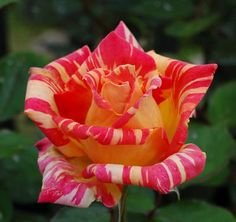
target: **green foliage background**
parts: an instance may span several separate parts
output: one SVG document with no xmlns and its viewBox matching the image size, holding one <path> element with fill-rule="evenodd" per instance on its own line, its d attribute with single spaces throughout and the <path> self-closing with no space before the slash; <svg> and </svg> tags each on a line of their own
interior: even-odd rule
<svg viewBox="0 0 236 222">
<path fill-rule="evenodd" d="M 46 204 L 37 204 L 37 197 L 40 190 L 41 180 L 37 165 L 37 153 L 32 144 L 43 136 L 30 121 L 24 117 L 23 112 L 24 99 L 29 67 L 34 66 L 42 66 L 52 60 L 86 44 L 94 48 L 100 40 L 122 20 L 126 23 L 146 50 L 154 49 L 161 54 L 195 63 L 209 63 L 213 62 L 219 65 L 214 82 L 204 100 L 197 109 L 197 118 L 191 120 L 188 141 L 198 144 L 207 154 L 208 158 L 205 170 L 199 177 L 179 187 L 181 201 L 178 201 L 175 193 L 162 196 L 152 190 L 136 187 L 129 187 L 128 204 L 128 221 L 143 222 L 151 221 L 156 222 L 236 222 L 236 123 L 236 15 L 236 0 L 230 0 L 136 0 L 69 0 L 0 0 L 0 153 L 0 222 L 44 222 L 48 221 L 57 222 L 115 221 L 117 213 L 115 209 L 107 209 L 98 204 L 93 204 L 91 208 L 85 209 L 78 209 Z"/>
</svg>

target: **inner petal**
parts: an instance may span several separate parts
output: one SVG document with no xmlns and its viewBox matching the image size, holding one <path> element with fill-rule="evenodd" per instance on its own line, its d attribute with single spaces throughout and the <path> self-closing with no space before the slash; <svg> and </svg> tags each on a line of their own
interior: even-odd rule
<svg viewBox="0 0 236 222">
<path fill-rule="evenodd" d="M 103 145 L 99 143 L 94 139 L 90 137 L 90 138 L 80 141 L 83 146 L 83 150 L 94 163 L 112 163 L 128 165 L 138 165 L 140 166 L 151 165 L 158 162 L 162 160 L 165 155 L 167 148 L 168 150 L 168 145 L 167 141 L 163 136 L 163 132 L 161 128 L 157 129 L 154 129 L 147 139 L 146 144 L 138 145 Z"/>
<path fill-rule="evenodd" d="M 171 97 L 169 97 L 161 103 L 159 105 L 162 118 L 164 127 L 166 131 L 169 140 L 170 142 L 173 137 L 175 132 L 179 121 L 179 115 L 178 111 L 175 106 Z"/>
<path fill-rule="evenodd" d="M 110 103 L 115 113 L 116 112 L 118 114 L 122 114 L 127 106 L 127 105 L 129 98 L 130 91 L 131 89 L 128 82 L 126 82 L 120 85 L 114 83 L 110 81 L 111 82 L 106 82 L 103 86 L 101 93 L 102 97 Z"/>
<path fill-rule="evenodd" d="M 59 113 L 62 117 L 67 118 L 73 119 L 75 121 L 80 123 L 84 123 L 85 122 L 85 118 L 86 116 L 91 103 L 92 96 L 90 90 L 81 86 L 78 85 L 74 90 L 63 92 L 64 93 L 55 94 L 54 97 Z"/>
<path fill-rule="evenodd" d="M 144 94 L 140 91 L 136 92 L 135 83 L 139 80 L 135 78 L 136 74 L 135 73 L 135 66 L 127 64 L 129 65 L 123 65 L 119 66 L 109 73 L 105 73 L 102 77 L 102 83 L 101 92 L 98 92 L 103 100 L 110 105 L 108 108 L 99 106 L 94 99 L 88 112 L 86 119 L 86 125 L 112 126 L 115 121 L 140 97 Z"/>
<path fill-rule="evenodd" d="M 140 105 L 139 108 L 136 113 L 128 122 L 125 126 L 125 127 L 130 128 L 156 128 L 163 127 L 163 123 L 159 107 L 158 106 L 155 101 L 151 95 L 150 95 L 142 100 Z"/>
</svg>

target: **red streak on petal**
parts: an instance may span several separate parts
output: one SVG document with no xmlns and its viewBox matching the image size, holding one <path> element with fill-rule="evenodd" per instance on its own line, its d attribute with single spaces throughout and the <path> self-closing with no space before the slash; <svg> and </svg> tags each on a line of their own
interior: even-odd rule
<svg viewBox="0 0 236 222">
<path fill-rule="evenodd" d="M 75 90 L 54 95 L 55 101 L 57 105 L 59 112 L 59 114 L 63 117 L 72 119 L 77 122 L 82 123 L 84 123 L 86 115 L 91 103 L 91 92 L 87 89 L 79 86 L 79 90 Z"/>
</svg>

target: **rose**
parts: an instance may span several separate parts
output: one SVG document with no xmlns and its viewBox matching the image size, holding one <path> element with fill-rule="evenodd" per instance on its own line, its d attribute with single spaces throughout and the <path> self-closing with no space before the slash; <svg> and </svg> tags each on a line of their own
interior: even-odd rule
<svg viewBox="0 0 236 222">
<path fill-rule="evenodd" d="M 50 202 L 81 207 L 86 207 L 94 200 L 102 201 L 105 206 L 112 207 L 119 201 L 123 185 L 133 184 L 152 188 L 166 194 L 180 184 L 198 175 L 204 168 L 206 156 L 195 144 L 184 144 L 187 137 L 188 120 L 211 83 L 216 68 L 216 64 L 202 65 L 194 65 L 160 56 L 153 51 L 145 53 L 124 23 L 120 22 L 117 28 L 104 38 L 92 54 L 87 46 L 80 49 L 41 68 L 31 68 L 25 103 L 25 112 L 38 126 L 47 137 L 36 144 L 39 150 L 39 156 L 38 163 L 43 176 L 42 190 L 39 198 L 39 202 Z"/>
</svg>

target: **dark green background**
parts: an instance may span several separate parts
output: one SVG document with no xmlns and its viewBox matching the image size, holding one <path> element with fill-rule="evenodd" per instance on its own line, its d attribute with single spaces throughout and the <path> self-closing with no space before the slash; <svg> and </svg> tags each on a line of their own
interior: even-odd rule
<svg viewBox="0 0 236 222">
<path fill-rule="evenodd" d="M 208 158 L 205 170 L 199 177 L 179 187 L 181 201 L 178 201 L 175 192 L 162 196 L 152 190 L 136 187 L 129 187 L 128 202 L 128 221 L 142 222 L 146 221 L 161 222 L 236 222 L 236 206 L 236 73 L 236 0 L 129 0 L 17 0 L 0 0 L 0 221 L 31 222 L 60 222 L 113 221 L 116 216 L 116 209 L 109 210 L 98 204 L 93 204 L 91 208 L 85 209 L 68 208 L 49 204 L 37 204 L 37 197 L 40 190 L 41 180 L 37 165 L 37 152 L 33 145 L 42 135 L 30 121 L 24 117 L 23 112 L 24 99 L 29 67 L 34 66 L 43 66 L 49 61 L 87 44 L 93 49 L 102 38 L 117 25 L 120 20 L 124 21 L 135 35 L 145 50 L 155 49 L 158 53 L 195 63 L 215 63 L 219 65 L 213 84 L 197 110 L 197 118 L 191 120 L 188 141 L 198 144 L 207 154 Z"/>
</svg>

